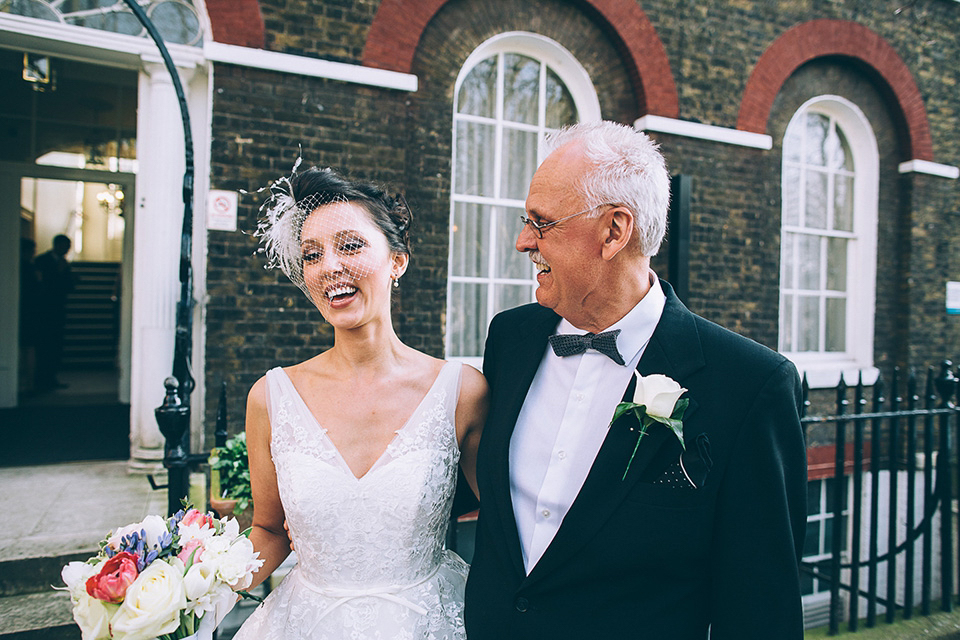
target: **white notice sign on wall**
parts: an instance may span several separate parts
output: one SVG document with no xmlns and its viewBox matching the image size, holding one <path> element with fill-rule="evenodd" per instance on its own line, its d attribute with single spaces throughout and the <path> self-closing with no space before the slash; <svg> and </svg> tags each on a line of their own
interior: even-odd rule
<svg viewBox="0 0 960 640">
<path fill-rule="evenodd" d="M 947 313 L 953 315 L 960 315 L 960 282 L 953 281 L 947 282 L 946 301 L 946 305 Z"/>
<path fill-rule="evenodd" d="M 208 195 L 207 210 L 207 230 L 237 231 L 237 193 L 233 191 L 211 190 Z"/>
</svg>

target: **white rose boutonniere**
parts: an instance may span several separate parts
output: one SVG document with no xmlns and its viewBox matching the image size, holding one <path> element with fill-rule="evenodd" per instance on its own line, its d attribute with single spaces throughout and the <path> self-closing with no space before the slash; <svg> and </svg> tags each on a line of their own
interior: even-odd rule
<svg viewBox="0 0 960 640">
<path fill-rule="evenodd" d="M 679 397 L 688 390 L 669 377 L 658 373 L 642 377 L 635 370 L 636 388 L 632 402 L 622 402 L 616 408 L 611 425 L 628 412 L 634 412 L 640 426 L 637 441 L 622 478 L 625 479 L 642 439 L 651 425 L 658 423 L 667 427 L 675 434 L 684 448 L 682 417 L 689 403 L 689 399 Z"/>
</svg>

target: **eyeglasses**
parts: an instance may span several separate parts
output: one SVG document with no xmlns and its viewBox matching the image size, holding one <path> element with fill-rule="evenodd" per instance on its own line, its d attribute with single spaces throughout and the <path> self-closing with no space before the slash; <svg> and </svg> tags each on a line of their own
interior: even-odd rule
<svg viewBox="0 0 960 640">
<path fill-rule="evenodd" d="M 544 223 L 539 223 L 529 218 L 522 215 L 520 217 L 521 222 L 534 230 L 538 237 L 542 239 L 544 230 L 548 229 L 562 222 L 595 210 L 600 207 L 608 205 L 612 203 L 601 203 L 585 210 L 563 217 L 559 219 Z"/>
</svg>

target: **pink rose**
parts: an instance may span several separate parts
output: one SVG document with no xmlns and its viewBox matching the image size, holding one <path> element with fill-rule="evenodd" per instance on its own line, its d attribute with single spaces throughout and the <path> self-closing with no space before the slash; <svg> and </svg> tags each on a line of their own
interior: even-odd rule
<svg viewBox="0 0 960 640">
<path fill-rule="evenodd" d="M 89 595 L 102 601 L 116 604 L 122 602 L 129 586 L 138 577 L 137 562 L 137 556 L 129 552 L 121 552 L 108 560 L 104 563 L 99 573 L 89 578 L 86 583 L 86 590 Z"/>
<path fill-rule="evenodd" d="M 189 561 L 192 553 L 196 550 L 196 554 L 193 559 L 193 563 L 200 562 L 202 553 L 201 539 L 195 537 L 185 544 L 180 552 L 176 556 L 186 565 Z"/>
<path fill-rule="evenodd" d="M 201 528 L 205 526 L 214 527 L 213 517 L 209 514 L 203 513 L 196 509 L 191 509 L 186 512 L 181 521 L 184 526 L 196 525 Z"/>
</svg>

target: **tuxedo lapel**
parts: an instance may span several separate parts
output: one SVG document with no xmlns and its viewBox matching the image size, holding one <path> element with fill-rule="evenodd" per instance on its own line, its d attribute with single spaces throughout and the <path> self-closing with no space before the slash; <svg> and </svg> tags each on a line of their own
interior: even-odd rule
<svg viewBox="0 0 960 640">
<path fill-rule="evenodd" d="M 510 441 L 520 411 L 543 356 L 549 336 L 555 330 L 560 318 L 556 314 L 541 307 L 536 307 L 527 321 L 518 326 L 515 334 L 505 338 L 497 348 L 503 360 L 498 366 L 498 377 L 492 397 L 495 404 L 491 406 L 490 417 L 483 438 L 489 439 L 491 447 L 487 452 L 489 464 L 494 465 L 492 499 L 481 495 L 481 509 L 486 517 L 496 518 L 499 522 L 493 523 L 495 528 L 503 533 L 515 569 L 522 575 L 526 573 L 523 563 L 520 541 L 511 498 L 509 461 Z"/>
<path fill-rule="evenodd" d="M 638 447 L 632 463 L 630 457 L 637 442 L 637 432 L 629 429 L 639 425 L 633 416 L 624 416 L 611 426 L 585 482 L 550 545 L 527 579 L 533 582 L 557 567 L 591 540 L 641 477 L 650 462 L 668 453 L 667 448 L 681 450 L 674 434 L 667 428 L 651 428 Z M 669 376 L 683 385 L 683 379 L 703 366 L 704 360 L 693 314 L 683 306 L 668 283 L 660 281 L 667 299 L 664 310 L 656 329 L 637 367 L 637 371 L 644 376 L 657 373 Z M 690 404 L 683 418 L 687 419 L 696 409 L 696 398 L 690 398 Z M 623 478 L 629 461 L 630 470 Z"/>
</svg>

